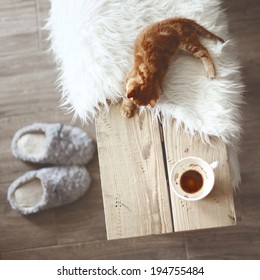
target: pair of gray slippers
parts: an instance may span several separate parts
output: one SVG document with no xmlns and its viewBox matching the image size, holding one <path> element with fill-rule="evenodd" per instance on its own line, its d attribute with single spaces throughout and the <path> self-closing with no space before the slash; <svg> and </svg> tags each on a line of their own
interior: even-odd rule
<svg viewBox="0 0 260 280">
<path fill-rule="evenodd" d="M 59 206 L 73 202 L 83 195 L 88 190 L 91 180 L 90 176 L 85 166 L 92 158 L 95 151 L 95 143 L 87 133 L 78 128 L 65 125 L 59 123 L 51 124 L 36 123 L 32 125 L 25 127 L 15 133 L 12 143 L 12 152 L 15 157 L 23 161 L 53 166 L 47 167 L 25 173 L 24 175 L 13 182 L 8 189 L 8 200 L 12 208 L 16 209 L 25 215 L 35 213 L 41 210 Z"/>
</svg>

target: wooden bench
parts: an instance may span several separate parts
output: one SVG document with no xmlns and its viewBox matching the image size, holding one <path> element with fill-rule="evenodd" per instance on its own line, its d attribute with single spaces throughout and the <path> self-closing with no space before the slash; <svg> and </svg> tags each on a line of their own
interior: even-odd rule
<svg viewBox="0 0 260 280">
<path fill-rule="evenodd" d="M 128 119 L 123 118 L 120 113 L 120 104 L 111 107 L 108 114 L 100 113 L 96 120 L 97 140 L 103 197 L 107 234 L 107 239 L 114 239 L 201 229 L 234 225 L 236 221 L 234 202 L 226 147 L 224 143 L 216 138 L 211 138 L 211 145 L 204 143 L 198 135 L 191 136 L 180 129 L 176 130 L 175 121 L 168 121 L 163 129 L 157 118 L 153 120 L 149 111 Z M 185 156 L 198 156 L 209 162 L 219 160 L 219 167 L 215 170 L 216 180 L 213 191 L 203 200 L 196 202 L 188 202 L 177 197 L 171 190 L 168 180 L 168 175 L 174 163 Z"/>
</svg>

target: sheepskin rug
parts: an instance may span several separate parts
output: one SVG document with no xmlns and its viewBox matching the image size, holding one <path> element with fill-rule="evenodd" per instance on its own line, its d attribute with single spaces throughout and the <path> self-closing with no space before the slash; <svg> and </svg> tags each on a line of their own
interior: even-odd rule
<svg viewBox="0 0 260 280">
<path fill-rule="evenodd" d="M 133 44 L 139 32 L 147 25 L 170 17 L 184 17 L 193 19 L 206 28 L 225 40 L 224 44 L 206 39 L 201 37 L 201 42 L 209 51 L 213 58 L 217 73 L 216 79 L 211 80 L 206 77 L 202 62 L 185 53 L 180 52 L 172 61 L 163 84 L 163 94 L 155 107 L 151 111 L 155 117 L 162 116 L 161 121 L 170 118 L 175 118 L 178 124 L 183 123 L 187 131 L 191 133 L 198 132 L 206 139 L 210 134 L 219 137 L 229 145 L 235 181 L 233 185 L 237 185 L 240 177 L 236 150 L 240 136 L 241 128 L 240 123 L 241 119 L 240 108 L 242 101 L 243 86 L 240 76 L 240 67 L 236 57 L 232 41 L 229 36 L 226 17 L 221 8 L 219 0 L 112 0 L 52 0 L 50 14 L 46 27 L 49 31 L 52 51 L 59 70 L 58 83 L 62 93 L 62 103 L 68 110 L 72 111 L 84 121 L 92 120 L 101 104 L 109 111 L 108 99 L 113 104 L 120 100 L 125 91 L 125 79 L 133 64 Z"/>
</svg>

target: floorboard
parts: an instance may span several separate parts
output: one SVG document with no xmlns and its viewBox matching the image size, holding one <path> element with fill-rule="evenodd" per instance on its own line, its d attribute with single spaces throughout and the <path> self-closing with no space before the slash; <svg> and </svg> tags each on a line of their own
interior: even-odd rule
<svg viewBox="0 0 260 280">
<path fill-rule="evenodd" d="M 118 260 L 123 259 L 127 260 L 136 259 L 186 259 L 186 254 L 182 236 L 178 234 L 166 234 L 166 235 L 135 238 L 122 240 L 117 240 L 82 243 L 60 246 L 52 246 L 35 249 L 4 253 L 2 255 L 2 259 L 67 259 L 68 257 L 75 260 L 82 259 L 114 259 Z"/>
</svg>

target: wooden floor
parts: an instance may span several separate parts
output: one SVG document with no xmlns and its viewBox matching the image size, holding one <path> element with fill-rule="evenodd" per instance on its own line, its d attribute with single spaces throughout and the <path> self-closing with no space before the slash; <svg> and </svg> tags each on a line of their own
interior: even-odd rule
<svg viewBox="0 0 260 280">
<path fill-rule="evenodd" d="M 230 31 L 237 44 L 237 52 L 243 67 L 244 78 L 247 88 L 245 99 L 247 103 L 243 109 L 245 117 L 243 138 L 240 157 L 243 184 L 240 192 L 236 196 L 239 218 L 237 226 L 220 229 L 203 230 L 198 232 L 178 233 L 121 240 L 107 241 L 106 236 L 97 153 L 94 159 L 87 167 L 93 179 L 90 191 L 75 203 L 55 209 L 48 210 L 31 216 L 25 217 L 11 209 L 6 199 L 7 190 L 11 182 L 28 170 L 38 167 L 15 160 L 11 154 L 10 145 L 13 135 L 19 128 L 34 122 L 61 122 L 69 125 L 72 115 L 64 115 L 64 111 L 58 108 L 59 96 L 55 88 L 56 73 L 50 57 L 45 51 L 48 45 L 45 41 L 46 35 L 41 29 L 49 7 L 49 0 L 1 0 L 0 9 L 0 165 L 0 259 L 260 259 L 260 125 L 260 97 L 259 93 L 260 83 L 259 75 L 260 63 L 260 0 L 225 0 L 223 6 L 227 11 L 230 22 Z M 94 125 L 83 127 L 95 138 Z M 81 126 L 79 121 L 74 125 Z"/>
</svg>

